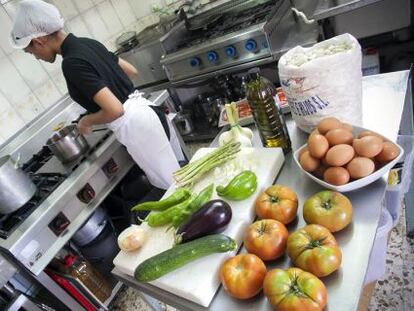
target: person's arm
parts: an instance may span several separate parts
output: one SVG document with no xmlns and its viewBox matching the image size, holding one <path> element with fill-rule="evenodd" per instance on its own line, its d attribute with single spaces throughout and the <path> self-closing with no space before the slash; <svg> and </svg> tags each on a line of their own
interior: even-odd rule
<svg viewBox="0 0 414 311">
<path fill-rule="evenodd" d="M 130 63 L 123 59 L 119 57 L 118 58 L 118 63 L 121 68 L 127 76 L 131 79 L 135 78 L 138 74 L 138 72 L 136 68 Z"/>
<path fill-rule="evenodd" d="M 93 98 L 94 102 L 99 105 L 101 109 L 97 112 L 82 117 L 78 124 L 78 128 L 82 134 L 86 134 L 90 133 L 93 125 L 104 124 L 109 123 L 117 119 L 123 115 L 124 111 L 122 103 L 118 99 L 109 89 L 108 87 L 104 87 L 95 94 Z"/>
</svg>

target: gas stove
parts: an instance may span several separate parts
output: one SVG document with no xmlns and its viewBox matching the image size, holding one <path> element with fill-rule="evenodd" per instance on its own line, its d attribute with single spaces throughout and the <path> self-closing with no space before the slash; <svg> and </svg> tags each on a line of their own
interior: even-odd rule
<svg viewBox="0 0 414 311">
<path fill-rule="evenodd" d="M 263 3 L 252 8 L 240 11 L 233 11 L 226 13 L 218 14 L 211 19 L 215 22 L 207 23 L 205 26 L 191 32 L 190 36 L 183 38 L 182 42 L 179 42 L 176 47 L 176 50 L 198 45 L 206 42 L 206 41 L 215 39 L 233 32 L 239 31 L 266 21 L 266 20 L 270 15 L 275 4 L 273 1 Z"/>
<path fill-rule="evenodd" d="M 215 74 L 221 70 L 249 63 L 261 64 L 273 61 L 272 50 L 275 41 L 285 41 L 286 31 L 277 31 L 280 22 L 286 14 L 290 14 L 290 1 L 286 0 L 266 1 L 230 1 L 233 5 L 222 7 L 217 7 L 212 11 L 191 18 L 174 27 L 166 36 L 161 39 L 165 54 L 161 62 L 164 66 L 170 81 L 176 84 Z"/>
<path fill-rule="evenodd" d="M 90 154 L 100 146 L 111 134 L 108 132 L 102 135 L 90 135 L 87 139 L 91 147 L 86 154 L 71 162 L 63 164 L 56 158 L 47 146 L 43 146 L 40 151 L 34 154 L 27 162 L 22 165 L 22 169 L 29 177 L 36 186 L 37 190 L 33 197 L 23 206 L 13 213 L 5 215 L 0 215 L 0 238 L 7 239 L 22 222 L 29 217 L 32 212 L 43 203 L 52 192 L 56 190 L 59 186 L 81 163 L 87 159 Z"/>
<path fill-rule="evenodd" d="M 70 163 L 63 164 L 43 145 L 53 132 L 54 125 L 63 121 L 66 125 L 78 117 L 80 111 L 78 105 L 69 99 L 54 107 L 1 151 L 6 152 L 15 158 L 20 157 L 24 163 L 22 168 L 37 186 L 37 191 L 30 201 L 11 215 L 0 215 L 0 251 L 10 256 L 16 260 L 34 275 L 39 275 L 58 252 L 69 240 L 131 168 L 134 163 L 124 147 L 117 141 L 110 130 L 95 132 L 85 137 L 91 147 L 88 152 L 78 159 Z"/>
</svg>

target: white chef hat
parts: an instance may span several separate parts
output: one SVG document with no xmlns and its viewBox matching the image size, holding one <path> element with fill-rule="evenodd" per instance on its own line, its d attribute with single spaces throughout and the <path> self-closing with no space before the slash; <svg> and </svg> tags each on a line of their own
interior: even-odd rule
<svg viewBox="0 0 414 311">
<path fill-rule="evenodd" d="M 64 25 L 64 21 L 58 10 L 54 5 L 38 0 L 22 0 L 17 13 L 14 19 L 13 27 L 11 33 L 11 45 L 17 49 L 22 49 L 28 46 L 32 39 L 42 36 L 48 35 L 62 29 Z"/>
</svg>

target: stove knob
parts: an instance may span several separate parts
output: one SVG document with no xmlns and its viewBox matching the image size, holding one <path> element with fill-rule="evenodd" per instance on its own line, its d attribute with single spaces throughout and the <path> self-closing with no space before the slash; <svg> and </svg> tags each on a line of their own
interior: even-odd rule
<svg viewBox="0 0 414 311">
<path fill-rule="evenodd" d="M 95 196 L 95 191 L 88 182 L 77 194 L 78 199 L 82 202 L 86 204 L 87 204 L 92 201 L 92 200 Z"/>
<path fill-rule="evenodd" d="M 218 52 L 213 51 L 209 51 L 211 52 L 208 52 L 207 57 L 210 63 L 211 62 L 213 63 L 218 61 L 219 57 L 217 53 Z"/>
<path fill-rule="evenodd" d="M 236 50 L 234 46 L 228 46 L 227 48 L 226 46 L 225 52 L 228 57 L 233 58 L 236 56 Z"/>
<path fill-rule="evenodd" d="M 193 67 L 197 67 L 201 65 L 201 59 L 199 57 L 195 57 L 191 59 L 190 64 Z"/>
<path fill-rule="evenodd" d="M 257 44 L 255 40 L 251 39 L 250 39 L 246 41 L 245 45 L 245 49 L 251 52 L 254 52 L 257 48 Z"/>
</svg>

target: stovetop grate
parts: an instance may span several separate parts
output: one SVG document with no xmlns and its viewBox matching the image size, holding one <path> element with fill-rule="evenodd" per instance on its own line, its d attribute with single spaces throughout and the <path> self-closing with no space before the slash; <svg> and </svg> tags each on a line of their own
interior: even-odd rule
<svg viewBox="0 0 414 311">
<path fill-rule="evenodd" d="M 205 41 L 214 39 L 246 28 L 266 21 L 271 14 L 275 4 L 272 0 L 271 2 L 264 3 L 243 11 L 231 12 L 223 14 L 219 19 L 214 19 L 215 23 L 207 23 L 205 27 L 190 32 L 190 35 L 177 45 L 175 51 L 204 43 Z"/>
</svg>

